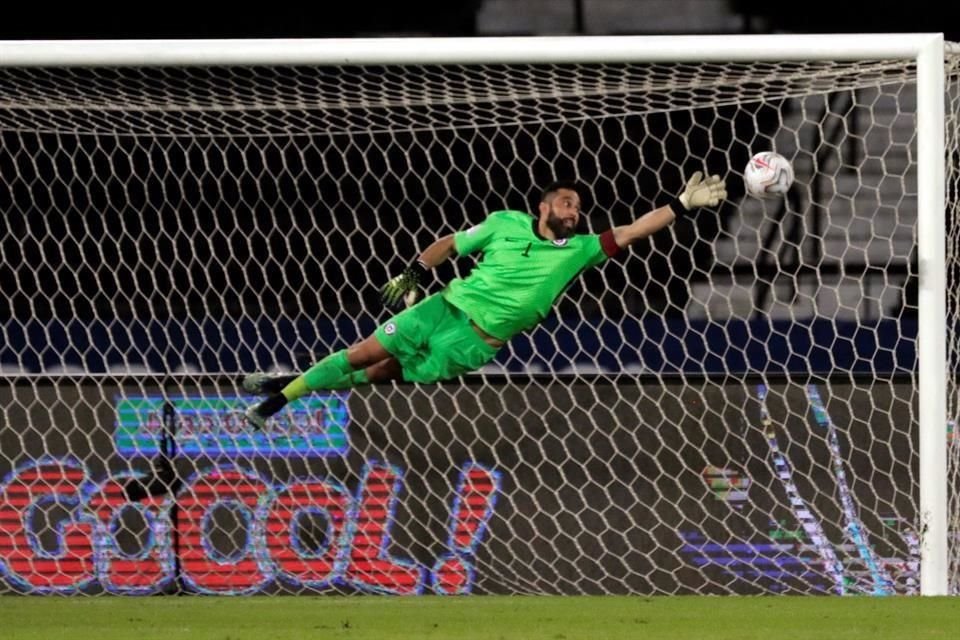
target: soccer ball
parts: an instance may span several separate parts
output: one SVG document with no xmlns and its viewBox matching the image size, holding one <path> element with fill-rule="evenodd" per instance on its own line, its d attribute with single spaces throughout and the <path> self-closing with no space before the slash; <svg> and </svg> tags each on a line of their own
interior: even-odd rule
<svg viewBox="0 0 960 640">
<path fill-rule="evenodd" d="M 791 164 L 785 157 L 774 152 L 761 152 L 753 155 L 744 171 L 744 181 L 748 194 L 760 198 L 781 197 L 786 194 L 794 180 L 794 172 Z"/>
</svg>

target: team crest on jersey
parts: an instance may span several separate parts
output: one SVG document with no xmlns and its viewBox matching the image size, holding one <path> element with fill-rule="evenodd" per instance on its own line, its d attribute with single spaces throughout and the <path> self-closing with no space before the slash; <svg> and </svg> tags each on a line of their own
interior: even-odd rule
<svg viewBox="0 0 960 640">
<path fill-rule="evenodd" d="M 396 331 L 397 328 L 395 323 L 389 321 L 384 327 L 384 333 L 387 335 L 393 335 Z"/>
<path fill-rule="evenodd" d="M 568 239 L 566 238 L 563 238 L 559 239 L 554 239 L 551 243 L 558 247 L 562 247 L 566 245 L 568 243 Z"/>
</svg>

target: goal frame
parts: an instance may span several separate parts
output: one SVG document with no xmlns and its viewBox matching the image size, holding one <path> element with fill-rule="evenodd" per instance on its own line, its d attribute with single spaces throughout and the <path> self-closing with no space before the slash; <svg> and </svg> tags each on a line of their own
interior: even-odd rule
<svg viewBox="0 0 960 640">
<path fill-rule="evenodd" d="M 0 41 L 0 67 L 60 67 L 314 65 L 418 65 L 423 64 L 728 62 L 901 59 L 915 62 L 917 71 L 918 225 L 919 302 L 918 319 L 918 388 L 924 389 L 919 404 L 919 423 L 921 550 L 920 584 L 922 596 L 948 594 L 948 530 L 947 457 L 943 439 L 947 416 L 947 392 L 945 222 L 945 180 L 944 35 L 919 32 L 915 34 L 880 34 L 536 37 L 201 40 Z"/>
</svg>

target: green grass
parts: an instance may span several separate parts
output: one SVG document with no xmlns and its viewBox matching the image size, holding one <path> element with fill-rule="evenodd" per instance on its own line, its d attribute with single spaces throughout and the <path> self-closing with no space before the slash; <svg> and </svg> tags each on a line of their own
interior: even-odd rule
<svg viewBox="0 0 960 640">
<path fill-rule="evenodd" d="M 382 639 L 386 638 L 515 640 L 530 639 L 556 640 L 625 638 L 689 640 L 805 640 L 957 639 L 960 635 L 960 598 L 754 597 L 511 597 L 480 596 L 453 598 L 431 597 L 154 597 L 132 598 L 110 597 L 34 597 L 0 596 L 0 638 L 7 640 L 60 638 L 72 640 L 157 639 L 169 640 L 208 638 L 222 640 L 300 638 Z"/>
</svg>

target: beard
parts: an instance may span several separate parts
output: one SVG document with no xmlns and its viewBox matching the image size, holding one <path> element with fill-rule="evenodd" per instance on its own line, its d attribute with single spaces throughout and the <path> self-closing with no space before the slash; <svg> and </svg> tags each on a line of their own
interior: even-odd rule
<svg viewBox="0 0 960 640">
<path fill-rule="evenodd" d="M 568 238 L 576 234 L 576 225 L 569 226 L 560 218 L 551 211 L 547 218 L 546 223 L 547 226 L 552 232 L 557 239 L 563 239 Z"/>
</svg>

